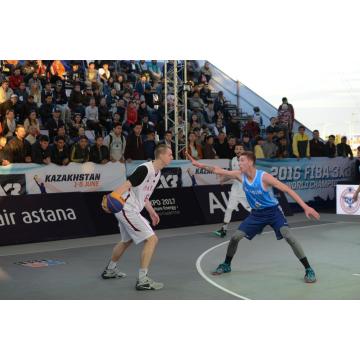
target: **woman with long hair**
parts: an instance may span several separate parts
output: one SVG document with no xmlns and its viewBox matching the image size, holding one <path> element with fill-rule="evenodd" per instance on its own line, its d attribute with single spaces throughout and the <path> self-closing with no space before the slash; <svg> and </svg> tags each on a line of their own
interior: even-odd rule
<svg viewBox="0 0 360 360">
<path fill-rule="evenodd" d="M 24 127 L 27 134 L 29 133 L 29 130 L 30 126 L 35 126 L 37 130 L 37 134 L 35 135 L 39 135 L 40 133 L 40 125 L 39 120 L 38 120 L 36 111 L 33 110 L 32 112 L 31 110 L 28 116 L 25 120 L 24 123 Z"/>
</svg>

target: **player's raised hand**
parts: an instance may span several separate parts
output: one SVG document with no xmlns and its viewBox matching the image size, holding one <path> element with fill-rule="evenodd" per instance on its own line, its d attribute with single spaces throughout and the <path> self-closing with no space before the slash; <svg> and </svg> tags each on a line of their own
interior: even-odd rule
<svg viewBox="0 0 360 360">
<path fill-rule="evenodd" d="M 321 219 L 320 218 L 320 214 L 314 209 L 308 206 L 304 211 L 305 211 L 305 214 L 307 218 L 311 220 L 313 218 L 317 220 Z"/>
<path fill-rule="evenodd" d="M 187 159 L 192 162 L 192 165 L 196 167 L 201 167 L 201 163 L 197 161 L 186 151 L 185 154 Z"/>
</svg>

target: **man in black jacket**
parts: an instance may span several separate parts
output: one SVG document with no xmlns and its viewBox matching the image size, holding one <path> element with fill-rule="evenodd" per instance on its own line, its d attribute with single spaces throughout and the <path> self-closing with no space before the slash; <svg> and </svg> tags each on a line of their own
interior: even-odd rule
<svg viewBox="0 0 360 360">
<path fill-rule="evenodd" d="M 68 165 L 70 160 L 69 159 L 69 150 L 66 144 L 65 138 L 61 136 L 56 136 L 55 139 L 54 143 L 51 148 L 51 162 L 58 165 L 62 166 L 63 165 Z"/>
<path fill-rule="evenodd" d="M 53 102 L 53 99 L 51 94 L 48 94 L 45 99 L 45 103 L 42 104 L 39 110 L 41 122 L 45 128 L 48 128 L 48 123 L 52 118 L 52 114 L 54 110 L 55 106 Z"/>
<path fill-rule="evenodd" d="M 344 135 L 341 139 L 341 143 L 339 144 L 337 144 L 337 156 L 348 157 L 350 156 L 350 159 L 353 159 L 353 154 L 351 148 L 347 143 L 347 137 L 345 136 Z"/>
<path fill-rule="evenodd" d="M 17 125 L 15 132 L 16 136 L 9 140 L 4 149 L 4 155 L 3 166 L 8 165 L 12 163 L 31 163 L 31 146 L 27 140 L 25 140 L 26 133 L 25 129 L 23 125 Z"/>
<path fill-rule="evenodd" d="M 126 145 L 124 157 L 125 157 L 126 161 L 139 160 L 146 160 L 145 154 L 144 147 L 141 135 L 142 129 L 142 124 L 140 123 L 136 123 L 132 133 L 129 135 L 126 141 Z"/>
<path fill-rule="evenodd" d="M 328 138 L 328 140 L 324 147 L 325 155 L 326 156 L 330 158 L 334 158 L 336 156 L 337 148 L 335 144 L 335 137 L 334 135 L 330 135 Z"/>
<path fill-rule="evenodd" d="M 57 136 L 58 127 L 65 126 L 64 122 L 60 119 L 61 111 L 62 110 L 57 107 L 53 110 L 52 116 L 53 117 L 49 119 L 47 123 L 47 128 L 49 131 L 49 135 L 51 143 L 56 135 Z"/>
<path fill-rule="evenodd" d="M 310 145 L 310 156 L 313 157 L 321 157 L 325 156 L 325 146 L 323 142 L 320 139 L 318 130 L 314 130 L 313 133 L 313 139 L 309 141 Z"/>
<path fill-rule="evenodd" d="M 109 150 L 107 146 L 103 145 L 103 138 L 100 134 L 95 137 L 95 144 L 90 148 L 90 152 L 89 161 L 93 162 L 97 164 L 105 164 L 110 161 L 109 160 L 110 156 L 109 154 Z"/>
<path fill-rule="evenodd" d="M 51 160 L 51 155 L 49 147 L 49 137 L 45 135 L 41 135 L 38 142 L 34 143 L 32 146 L 32 162 L 35 163 L 39 164 L 46 165 L 50 164 Z"/>
</svg>

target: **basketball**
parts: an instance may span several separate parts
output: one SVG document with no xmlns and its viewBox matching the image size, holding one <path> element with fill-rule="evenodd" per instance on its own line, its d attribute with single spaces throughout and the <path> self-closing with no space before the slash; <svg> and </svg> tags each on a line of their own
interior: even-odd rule
<svg viewBox="0 0 360 360">
<path fill-rule="evenodd" d="M 125 201 L 120 194 L 116 193 L 117 192 L 113 192 L 111 193 L 103 196 L 102 206 L 104 210 L 105 211 L 111 213 L 117 213 L 121 211 L 125 203 Z"/>
</svg>

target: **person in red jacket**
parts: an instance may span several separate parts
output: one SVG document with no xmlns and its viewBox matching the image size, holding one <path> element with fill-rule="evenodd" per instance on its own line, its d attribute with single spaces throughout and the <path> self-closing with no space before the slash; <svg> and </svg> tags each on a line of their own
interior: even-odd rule
<svg viewBox="0 0 360 360">
<path fill-rule="evenodd" d="M 126 132 L 129 133 L 133 129 L 135 125 L 138 121 L 138 113 L 135 101 L 130 101 L 127 108 L 127 113 L 126 122 L 123 127 Z"/>
<path fill-rule="evenodd" d="M 250 135 L 250 138 L 253 139 L 260 134 L 260 128 L 257 122 L 255 122 L 253 118 L 250 118 L 246 123 L 243 128 L 242 131 L 247 134 Z"/>
<path fill-rule="evenodd" d="M 10 88 L 14 90 L 19 88 L 20 83 L 24 81 L 24 79 L 19 68 L 17 68 L 14 70 L 14 74 L 9 78 L 9 84 Z"/>
</svg>

